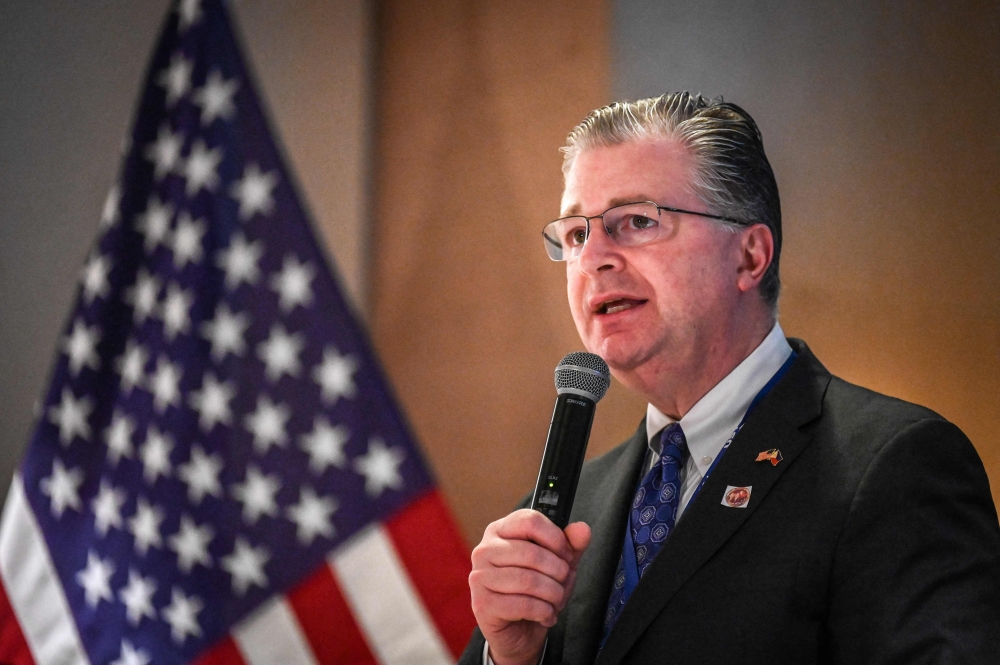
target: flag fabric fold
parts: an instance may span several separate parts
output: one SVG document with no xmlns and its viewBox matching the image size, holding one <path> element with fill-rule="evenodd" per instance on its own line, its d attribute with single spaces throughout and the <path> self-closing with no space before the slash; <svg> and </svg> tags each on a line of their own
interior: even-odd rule
<svg viewBox="0 0 1000 665">
<path fill-rule="evenodd" d="M 467 594 L 468 552 L 397 407 L 370 347 L 321 252 L 266 121 L 222 2 L 181 0 L 172 8 L 152 59 L 120 175 L 104 206 L 100 235 L 84 267 L 77 301 L 67 326 L 31 442 L 10 490 L 0 528 L 0 662 L 31 663 L 453 663 L 474 625 Z"/>
</svg>

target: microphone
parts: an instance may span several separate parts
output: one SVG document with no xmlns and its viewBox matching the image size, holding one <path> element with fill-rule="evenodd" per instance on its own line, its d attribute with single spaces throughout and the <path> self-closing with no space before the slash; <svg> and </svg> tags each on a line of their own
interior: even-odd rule
<svg viewBox="0 0 1000 665">
<path fill-rule="evenodd" d="M 565 356 L 555 368 L 555 384 L 558 395 L 552 416 L 538 476 L 530 507 L 544 514 L 560 528 L 565 528 L 568 522 L 584 459 L 597 402 L 603 397 L 610 385 L 610 371 L 605 361 L 593 353 L 574 352 Z"/>
</svg>

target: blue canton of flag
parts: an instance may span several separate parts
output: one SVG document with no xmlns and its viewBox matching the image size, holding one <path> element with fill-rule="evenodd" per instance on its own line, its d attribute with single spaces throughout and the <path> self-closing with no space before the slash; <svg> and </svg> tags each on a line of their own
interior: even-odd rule
<svg viewBox="0 0 1000 665">
<path fill-rule="evenodd" d="M 270 597 L 286 591 L 323 563 L 329 552 L 368 524 L 386 517 L 432 487 L 432 480 L 397 411 L 368 344 L 329 271 L 271 136 L 221 3 L 181 2 L 170 16 L 153 57 L 121 176 L 105 203 L 99 239 L 86 262 L 79 293 L 31 443 L 20 470 L 23 495 L 36 520 L 89 662 L 130 664 L 190 662 Z"/>
</svg>

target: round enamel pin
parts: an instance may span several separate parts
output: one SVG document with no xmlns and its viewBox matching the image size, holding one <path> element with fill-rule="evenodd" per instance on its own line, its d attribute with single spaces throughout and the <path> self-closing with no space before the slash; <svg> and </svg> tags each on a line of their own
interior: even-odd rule
<svg viewBox="0 0 1000 665">
<path fill-rule="evenodd" d="M 735 486 L 727 486 L 721 503 L 725 506 L 733 508 L 745 508 L 748 504 L 752 489 L 752 486 L 739 487 Z"/>
</svg>

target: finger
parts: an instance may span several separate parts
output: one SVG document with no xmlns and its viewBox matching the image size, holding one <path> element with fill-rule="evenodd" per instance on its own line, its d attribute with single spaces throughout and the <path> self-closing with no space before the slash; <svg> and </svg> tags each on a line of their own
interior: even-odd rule
<svg viewBox="0 0 1000 665">
<path fill-rule="evenodd" d="M 504 568 L 489 568 L 473 571 L 470 575 L 470 586 L 479 585 L 484 589 L 495 593 L 531 596 L 555 605 L 561 604 L 564 600 L 565 592 L 564 586 L 550 577 L 524 568 L 508 567 Z"/>
<path fill-rule="evenodd" d="M 498 537 L 509 539 L 529 540 L 551 551 L 561 558 L 568 561 L 573 557 L 573 551 L 562 530 L 540 512 L 528 509 L 520 509 L 490 526 L 496 526 L 495 533 Z"/>
<path fill-rule="evenodd" d="M 477 567 L 513 567 L 529 569 L 547 576 L 562 584 L 570 570 L 570 564 L 550 551 L 530 541 L 518 540 L 505 540 L 499 539 L 483 547 L 477 554 L 474 550 L 473 565 Z"/>
<path fill-rule="evenodd" d="M 574 567 L 590 543 L 592 534 L 591 528 L 585 522 L 576 522 L 569 525 L 565 528 L 565 535 L 569 544 L 573 551 L 573 557 L 571 563 Z"/>
<path fill-rule="evenodd" d="M 505 594 L 488 591 L 473 595 L 472 602 L 472 609 L 478 621 L 493 627 L 500 627 L 504 624 L 520 621 L 531 621 L 550 627 L 555 624 L 558 614 L 552 604 L 532 596 L 517 594 Z"/>
</svg>

